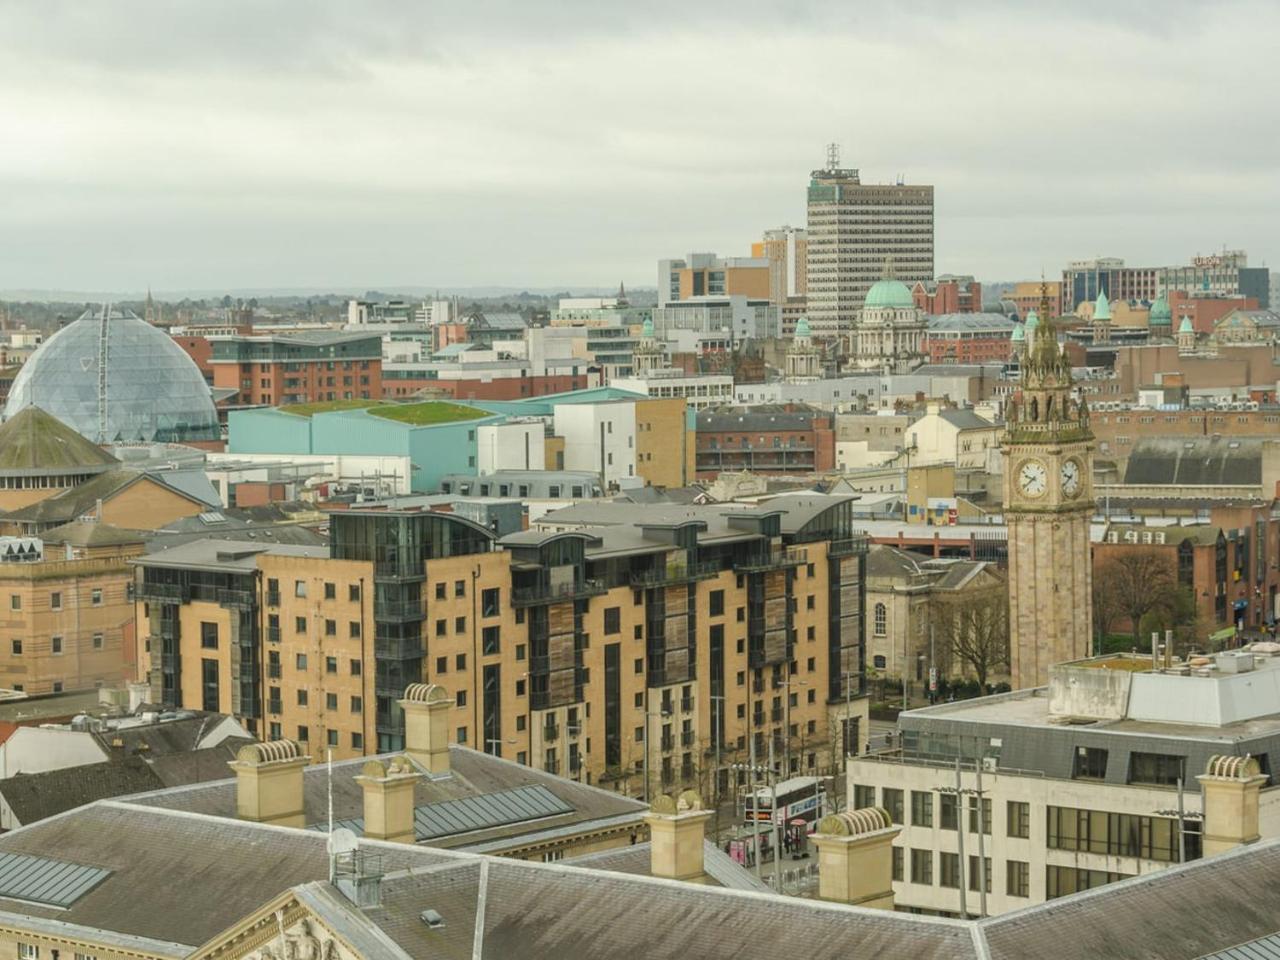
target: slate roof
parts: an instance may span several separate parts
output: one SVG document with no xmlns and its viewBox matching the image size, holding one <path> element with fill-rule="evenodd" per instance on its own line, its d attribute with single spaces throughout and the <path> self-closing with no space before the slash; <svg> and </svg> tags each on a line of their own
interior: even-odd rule
<svg viewBox="0 0 1280 960">
<path fill-rule="evenodd" d="M 93 473 L 106 470 L 119 462 L 114 457 L 56 418 L 37 406 L 26 406 L 0 426 L 0 473 L 40 474 Z"/>
<path fill-rule="evenodd" d="M 1235 438 L 1231 437 L 1156 437 L 1138 439 L 1129 456 L 1125 473 L 1125 484 L 1197 486 L 1202 485 L 1257 485 L 1262 483 L 1262 437 Z"/>
<path fill-rule="evenodd" d="M 98 475 L 83 483 L 43 500 L 9 512 L 5 515 L 7 520 L 30 523 L 65 524 L 93 511 L 99 500 L 106 501 L 143 479 L 149 479 L 164 488 L 175 492 L 196 504 L 207 505 L 201 500 L 166 483 L 161 476 L 127 468 L 114 468 Z"/>
<path fill-rule="evenodd" d="M 831 414 L 818 409 L 794 404 L 788 406 L 780 405 L 760 405 L 749 407 L 719 407 L 699 412 L 696 418 L 696 429 L 700 432 L 713 433 L 717 432 L 752 431 L 806 431 L 812 429 L 814 420 L 830 420 Z"/>
<path fill-rule="evenodd" d="M 997 425 L 981 417 L 968 408 L 946 408 L 939 411 L 939 416 L 948 423 L 962 430 L 973 429 L 996 429 Z"/>
</svg>

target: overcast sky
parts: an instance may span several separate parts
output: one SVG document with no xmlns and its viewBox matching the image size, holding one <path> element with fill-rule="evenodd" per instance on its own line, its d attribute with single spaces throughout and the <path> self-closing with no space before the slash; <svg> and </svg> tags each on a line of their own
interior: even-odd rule
<svg viewBox="0 0 1280 960">
<path fill-rule="evenodd" d="M 936 185 L 937 269 L 995 280 L 1054 274 L 1069 259 L 1104 254 L 1143 264 L 1175 263 L 1226 246 L 1247 248 L 1253 264 L 1280 260 L 1279 3 L 1077 2 L 1071 12 L 1042 10 L 1040 3 L 693 2 L 342 2 L 338 1 L 0 2 L 0 289 L 110 290 L 505 285 L 522 286 L 655 285 L 656 259 L 700 249 L 743 255 L 765 227 L 804 223 L 806 178 L 833 139 L 867 182 L 904 178 Z"/>
</svg>

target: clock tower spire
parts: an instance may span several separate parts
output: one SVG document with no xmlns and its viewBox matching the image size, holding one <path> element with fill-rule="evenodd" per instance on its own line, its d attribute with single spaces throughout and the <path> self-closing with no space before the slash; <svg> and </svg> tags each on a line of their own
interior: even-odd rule
<svg viewBox="0 0 1280 960">
<path fill-rule="evenodd" d="M 1089 530 L 1094 506 L 1091 489 L 1093 441 L 1086 402 L 1076 396 L 1070 362 L 1058 343 L 1046 286 L 1042 281 L 1040 319 L 1021 364 L 1021 393 L 1008 405 L 1003 451 L 1004 513 L 1008 529 L 1010 668 L 1014 689 L 1046 685 L 1050 665 L 1089 655 L 1092 622 L 1091 569 Z"/>
</svg>

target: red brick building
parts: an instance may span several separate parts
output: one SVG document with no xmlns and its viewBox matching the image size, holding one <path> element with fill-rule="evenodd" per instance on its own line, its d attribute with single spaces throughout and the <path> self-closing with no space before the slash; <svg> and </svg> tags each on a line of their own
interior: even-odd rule
<svg viewBox="0 0 1280 960">
<path fill-rule="evenodd" d="M 924 347 L 931 363 L 956 364 L 968 364 L 988 362 L 1006 362 L 1011 358 L 1014 322 L 999 313 L 949 313 L 944 315 L 930 317 L 924 340 Z"/>
<path fill-rule="evenodd" d="M 935 280 L 927 281 L 917 281 L 912 291 L 913 300 L 916 307 L 931 315 L 959 313 L 977 313 L 982 311 L 982 286 L 971 276 L 942 275 Z"/>
<path fill-rule="evenodd" d="M 1254 310 L 1259 308 L 1258 300 L 1253 297 L 1207 296 L 1209 297 L 1189 296 L 1185 291 L 1175 290 L 1170 292 L 1168 300 L 1172 315 L 1172 329 L 1177 331 L 1183 318 L 1189 318 L 1193 327 L 1199 334 L 1210 334 L 1214 332 L 1215 324 L 1235 309 Z"/>
<path fill-rule="evenodd" d="M 833 469 L 835 464 L 834 414 L 801 404 L 787 404 L 709 409 L 698 414 L 695 451 L 697 477 L 712 480 L 721 472 L 751 472 L 770 475 L 809 474 Z"/>
<path fill-rule="evenodd" d="M 214 388 L 237 389 L 236 403 L 244 405 L 279 405 L 355 399 L 379 399 L 383 398 L 381 338 L 375 334 L 326 330 L 310 330 L 297 332 L 231 336 L 212 340 L 212 355 L 208 364 L 212 368 Z"/>
<path fill-rule="evenodd" d="M 424 376 L 420 370 L 406 371 L 385 371 L 383 377 L 383 396 L 389 399 L 399 399 L 416 396 L 424 392 L 437 396 L 459 400 L 514 400 L 591 388 L 602 385 L 598 370 L 576 374 L 534 376 L 530 375 L 499 377 L 486 380 L 476 378 L 464 379 L 441 379 Z"/>
</svg>

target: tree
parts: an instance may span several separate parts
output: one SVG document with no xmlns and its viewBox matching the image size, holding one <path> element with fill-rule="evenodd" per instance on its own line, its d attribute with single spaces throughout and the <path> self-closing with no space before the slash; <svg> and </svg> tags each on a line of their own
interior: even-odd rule
<svg viewBox="0 0 1280 960">
<path fill-rule="evenodd" d="M 1120 602 L 1120 597 L 1113 579 L 1104 575 L 1101 569 L 1093 578 L 1092 587 L 1092 604 L 1093 626 L 1096 638 L 1095 654 L 1105 654 L 1107 639 L 1115 625 L 1124 618 L 1125 614 Z"/>
<path fill-rule="evenodd" d="M 1107 582 L 1105 590 L 1114 591 L 1114 605 L 1129 623 L 1135 645 L 1139 644 L 1144 618 L 1155 611 L 1173 608 L 1177 602 L 1178 587 L 1172 564 L 1167 556 L 1157 551 L 1148 549 L 1136 549 L 1124 552 L 1110 559 L 1095 572 L 1095 580 L 1100 579 Z"/>
<path fill-rule="evenodd" d="M 970 669 L 984 691 L 991 674 L 1009 663 L 1009 634 L 1007 589 L 1002 585 L 940 596 L 936 601 L 933 619 L 936 631 L 935 642 Z"/>
</svg>

